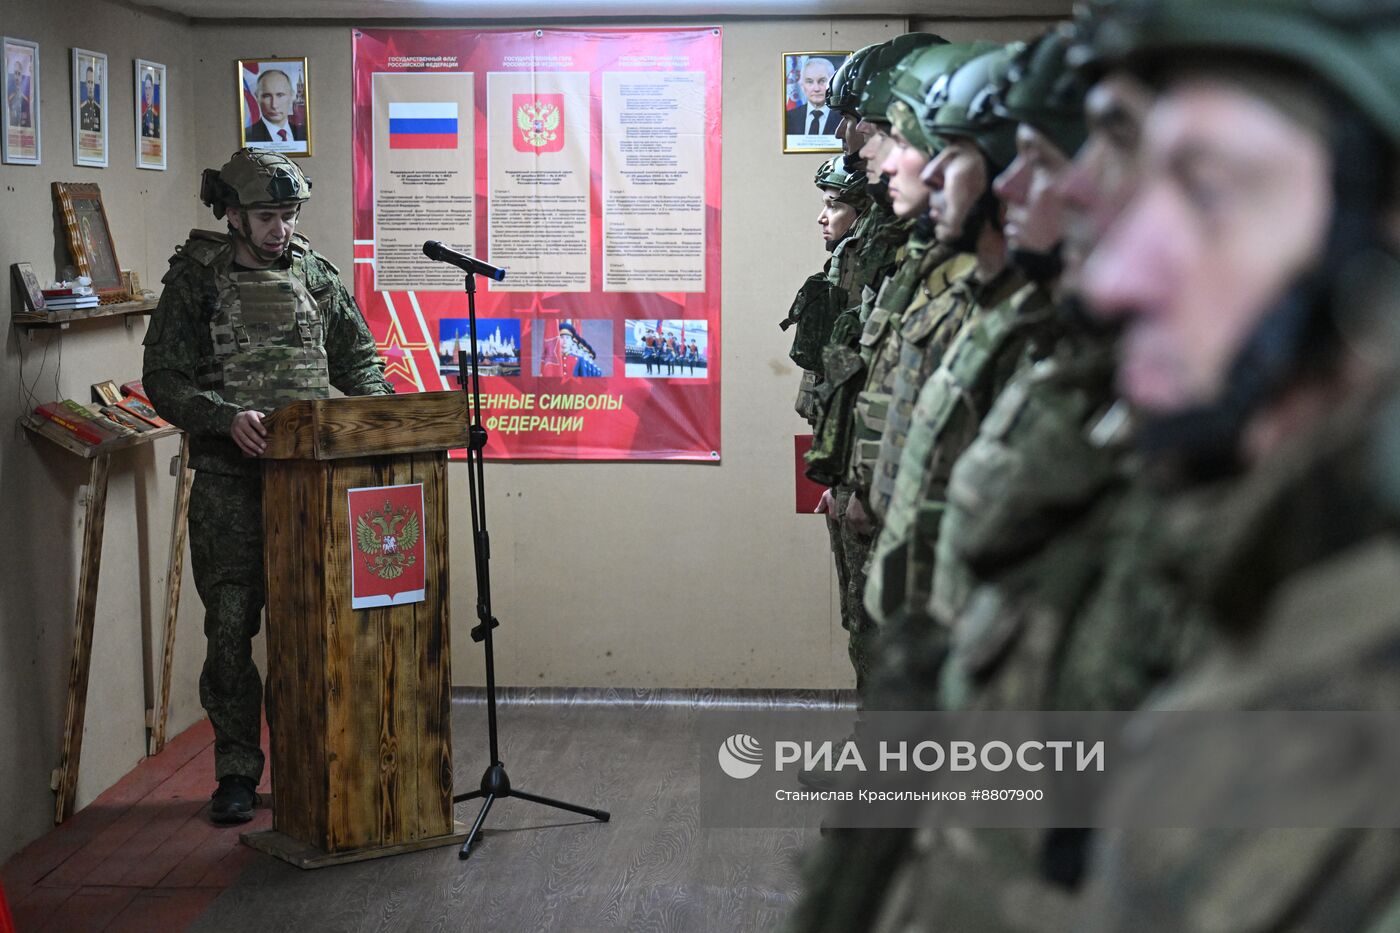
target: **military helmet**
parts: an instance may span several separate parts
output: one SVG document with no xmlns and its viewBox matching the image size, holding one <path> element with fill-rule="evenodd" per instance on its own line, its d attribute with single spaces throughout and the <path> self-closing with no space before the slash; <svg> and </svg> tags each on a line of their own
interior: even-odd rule
<svg viewBox="0 0 1400 933">
<path fill-rule="evenodd" d="M 1073 156 L 1088 136 L 1083 110 L 1087 86 L 1083 75 L 1072 68 L 1067 57 L 1075 41 L 1073 33 L 1065 27 L 1048 32 L 1014 59 L 993 102 L 995 114 L 1013 122 L 1028 124 L 1046 136 L 1067 155 Z"/>
<path fill-rule="evenodd" d="M 973 58 L 951 73 L 935 81 L 926 98 L 925 104 L 933 115 L 929 133 L 946 138 L 968 138 L 976 144 L 998 173 L 1015 158 L 1015 124 L 997 115 L 992 104 L 1004 82 L 1012 61 L 1024 49 L 1024 43 L 1016 42 Z"/>
<path fill-rule="evenodd" d="M 1100 20 L 1091 39 L 1100 64 L 1142 70 L 1179 58 L 1183 54 L 1216 53 L 1231 60 L 1273 62 L 1290 69 L 1303 69 L 1350 102 L 1381 133 L 1392 147 L 1400 147 L 1400 3 L 1395 0 L 1129 0 L 1099 10 Z"/>
<path fill-rule="evenodd" d="M 857 205 L 865 204 L 869 197 L 867 190 L 867 176 L 863 169 L 855 170 L 851 168 L 845 155 L 839 155 L 824 162 L 818 170 L 814 180 L 817 187 L 824 189 L 831 189 L 839 192 L 836 200 Z"/>
<path fill-rule="evenodd" d="M 949 74 L 974 57 L 999 47 L 996 43 L 986 42 L 954 43 L 925 47 L 908 56 L 896 67 L 891 90 L 892 99 L 887 109 L 887 116 L 890 122 L 909 143 L 931 157 L 943 148 L 942 140 L 926 132 L 924 124 L 931 122 L 926 100 L 929 89 L 940 77 Z"/>
<path fill-rule="evenodd" d="M 295 162 L 279 152 L 254 148 L 243 148 L 234 153 L 219 171 L 206 169 L 203 174 L 200 196 L 203 203 L 212 208 L 216 217 L 222 218 L 229 208 L 251 208 L 257 206 L 300 203 L 309 200 L 312 183 Z"/>
<path fill-rule="evenodd" d="M 872 53 L 879 47 L 879 42 L 864 47 L 849 55 L 833 76 L 828 87 L 827 102 L 830 107 L 842 113 L 856 113 L 866 77 L 862 72 L 867 61 Z"/>
<path fill-rule="evenodd" d="M 901 35 L 882 44 L 869 56 L 862 74 L 864 85 L 857 111 L 861 119 L 874 123 L 888 123 L 887 113 L 895 71 L 900 62 L 912 53 L 929 46 L 946 44 L 946 40 L 936 35 L 925 33 L 910 33 Z"/>
</svg>

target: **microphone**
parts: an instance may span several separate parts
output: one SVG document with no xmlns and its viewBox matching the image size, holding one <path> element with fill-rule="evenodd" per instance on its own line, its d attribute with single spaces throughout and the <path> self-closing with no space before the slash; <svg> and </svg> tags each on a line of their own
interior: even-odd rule
<svg viewBox="0 0 1400 933">
<path fill-rule="evenodd" d="M 451 264 L 469 273 L 482 275 L 497 281 L 504 280 L 507 270 L 489 264 L 470 256 L 452 249 L 437 241 L 428 241 L 423 244 L 423 253 L 430 259 Z"/>
</svg>

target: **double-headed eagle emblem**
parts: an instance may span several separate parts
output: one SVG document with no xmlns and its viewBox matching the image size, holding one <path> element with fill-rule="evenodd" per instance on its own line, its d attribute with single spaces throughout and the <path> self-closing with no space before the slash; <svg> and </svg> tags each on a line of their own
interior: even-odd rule
<svg viewBox="0 0 1400 933">
<path fill-rule="evenodd" d="M 386 501 L 381 512 L 367 512 L 356 519 L 356 539 L 359 550 L 366 555 L 369 571 L 383 579 L 396 579 L 417 561 L 412 552 L 420 536 L 419 517 L 407 505 L 394 510 L 390 502 Z"/>
<path fill-rule="evenodd" d="M 537 148 L 543 147 L 556 139 L 561 116 L 560 108 L 555 105 L 536 101 L 517 109 L 517 124 L 525 140 L 531 145 Z"/>
</svg>

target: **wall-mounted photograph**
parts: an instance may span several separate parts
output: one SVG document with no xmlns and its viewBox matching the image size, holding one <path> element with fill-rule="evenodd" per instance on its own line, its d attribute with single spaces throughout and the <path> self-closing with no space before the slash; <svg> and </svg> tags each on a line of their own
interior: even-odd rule
<svg viewBox="0 0 1400 933">
<path fill-rule="evenodd" d="M 73 112 L 74 165 L 105 168 L 108 164 L 108 87 L 107 58 L 105 54 L 78 48 L 72 48 Z"/>
<path fill-rule="evenodd" d="M 5 36 L 3 40 L 3 65 L 6 91 L 4 120 L 5 130 L 0 140 L 3 145 L 3 162 L 9 164 L 40 164 L 39 47 L 37 43 Z"/>
<path fill-rule="evenodd" d="M 167 154 L 166 150 L 168 109 L 167 69 L 165 65 L 140 59 L 134 61 L 136 97 L 136 166 L 142 169 L 163 170 L 167 169 Z"/>
<path fill-rule="evenodd" d="M 293 157 L 312 155 L 313 138 L 310 113 L 307 58 L 274 58 L 238 61 L 240 113 L 240 145 L 276 150 Z"/>
<path fill-rule="evenodd" d="M 842 115 L 829 106 L 827 98 L 832 77 L 849 55 L 849 51 L 812 51 L 808 52 L 785 52 L 782 56 L 783 90 L 783 152 L 840 152 L 841 146 L 835 134 Z"/>
</svg>

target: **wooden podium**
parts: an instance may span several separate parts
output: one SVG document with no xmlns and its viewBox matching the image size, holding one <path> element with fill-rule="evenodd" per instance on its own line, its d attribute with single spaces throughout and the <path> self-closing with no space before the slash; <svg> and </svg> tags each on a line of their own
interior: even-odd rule
<svg viewBox="0 0 1400 933">
<path fill-rule="evenodd" d="M 268 703 L 274 800 L 273 830 L 243 834 L 244 843 L 307 869 L 461 842 L 467 833 L 453 818 L 453 763 L 451 754 L 447 450 L 468 444 L 467 400 L 457 392 L 302 401 L 280 409 L 267 419 L 268 441 L 263 473 L 267 607 Z M 422 483 L 425 601 L 402 605 L 353 610 L 351 572 L 357 541 L 350 517 L 348 489 Z"/>
</svg>

